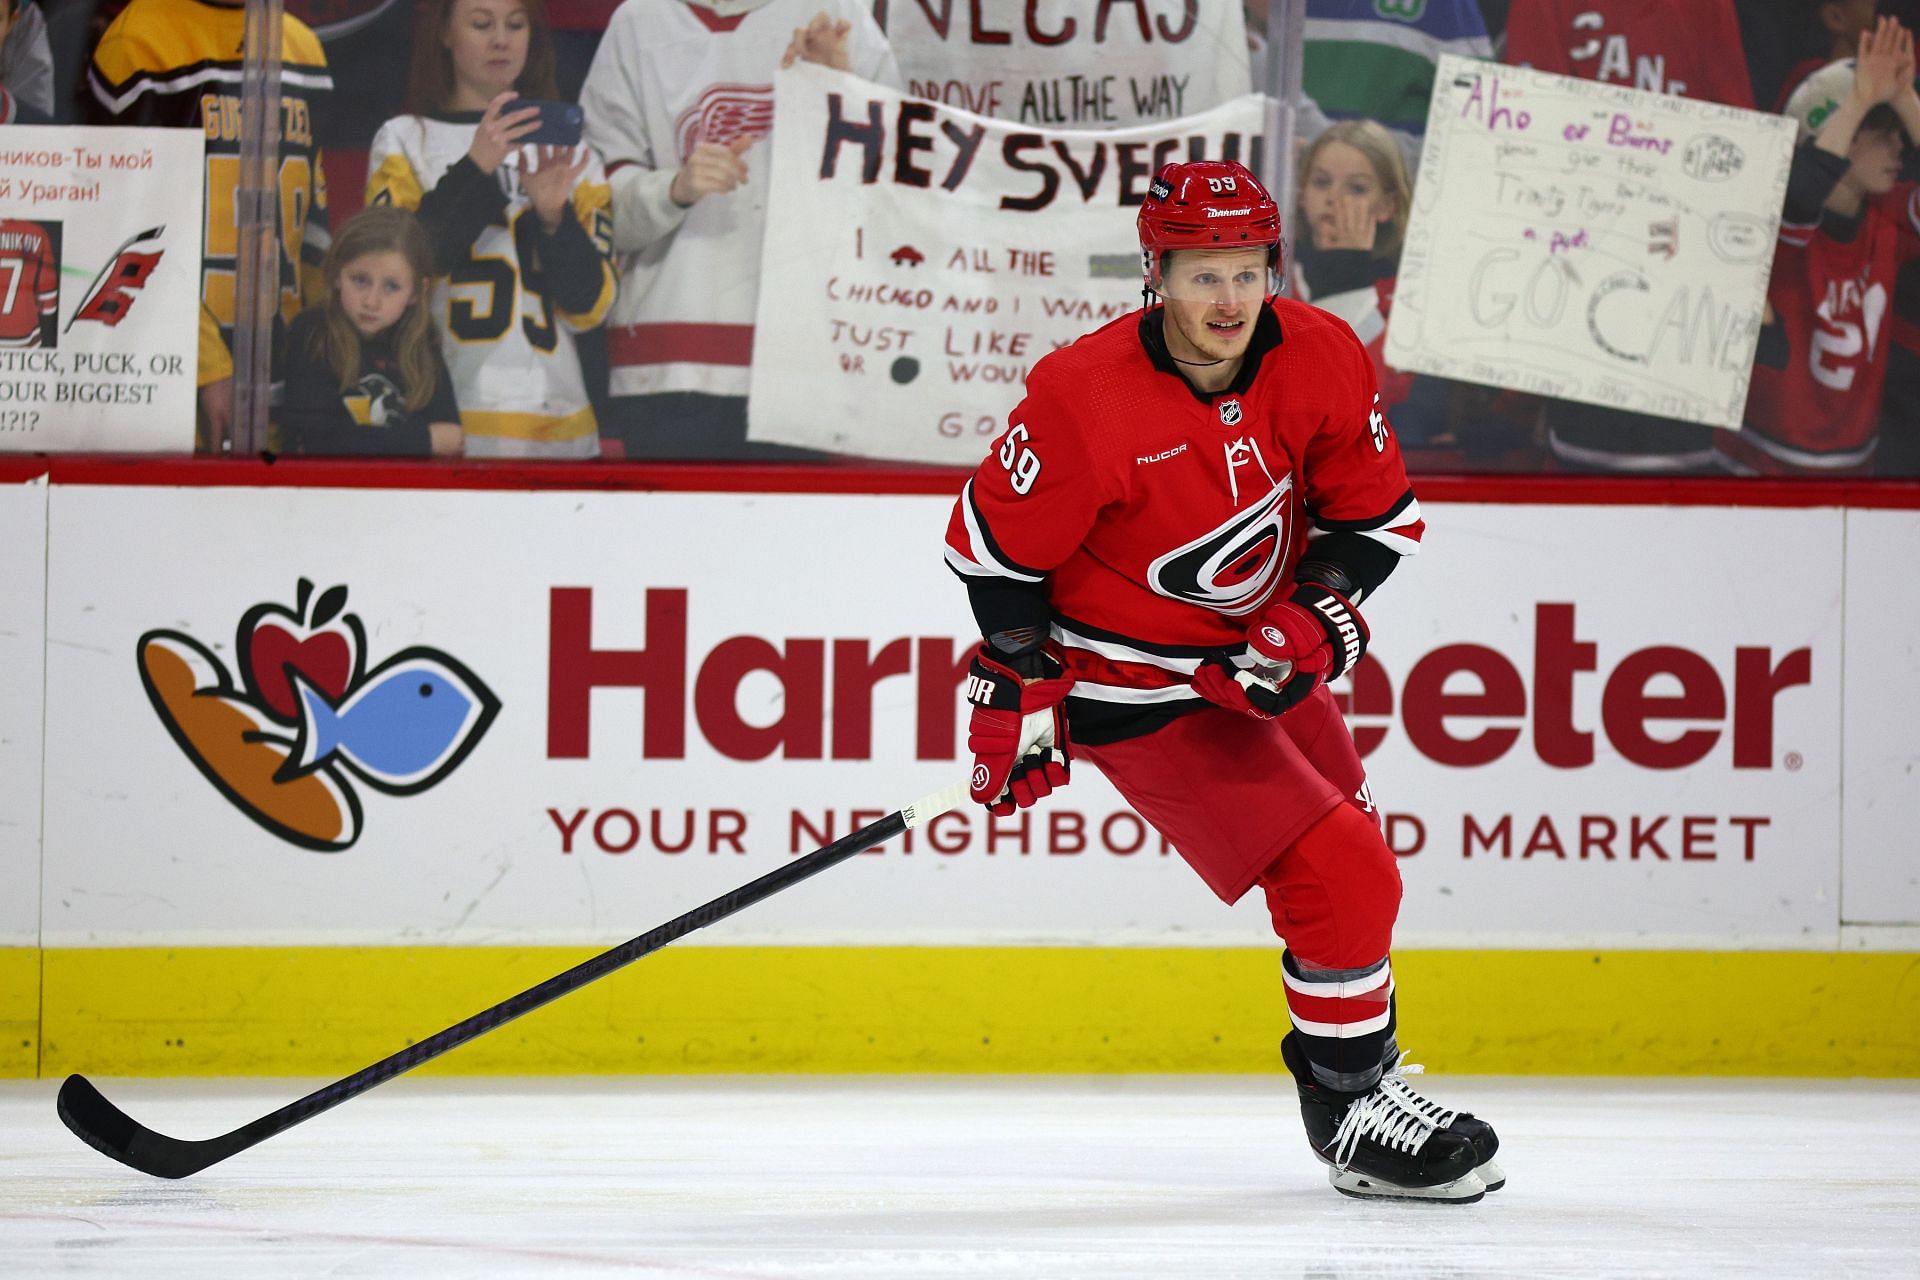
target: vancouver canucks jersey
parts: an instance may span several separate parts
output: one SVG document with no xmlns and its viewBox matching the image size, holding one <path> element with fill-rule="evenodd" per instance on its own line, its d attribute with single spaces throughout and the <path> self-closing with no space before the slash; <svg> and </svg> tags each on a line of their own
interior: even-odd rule
<svg viewBox="0 0 1920 1280">
<path fill-rule="evenodd" d="M 456 225 L 467 247 L 435 245 L 444 273 L 434 280 L 434 316 L 459 403 L 468 456 L 585 458 L 599 456 L 598 426 L 590 404 L 573 335 L 600 325 L 613 301 L 616 280 L 611 257 L 611 196 L 602 164 L 593 156 L 572 195 L 571 211 L 591 248 L 582 261 L 542 262 L 540 220 L 519 182 L 525 150 L 510 154 L 490 179 L 464 160 L 473 142 L 479 115 L 466 113 L 441 116 L 401 116 L 387 122 L 375 137 L 370 154 L 367 199 L 420 211 L 423 199 L 449 179 L 443 198 L 466 203 L 469 219 L 436 217 L 429 229 L 443 238 Z"/>
</svg>

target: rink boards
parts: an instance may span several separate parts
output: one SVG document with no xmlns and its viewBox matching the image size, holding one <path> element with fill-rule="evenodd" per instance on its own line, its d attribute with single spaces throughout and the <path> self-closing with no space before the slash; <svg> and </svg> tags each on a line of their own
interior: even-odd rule
<svg viewBox="0 0 1920 1280">
<path fill-rule="evenodd" d="M 349 1070 L 779 865 L 962 775 L 958 677 L 971 627 L 962 590 L 938 561 L 951 481 L 856 477 L 665 478 L 655 491 L 620 490 L 637 472 L 575 471 L 572 488 L 494 489 L 480 470 L 322 469 L 319 487 L 239 462 L 216 486 L 149 468 L 72 467 L 0 491 L 0 1071 L 212 1074 Z M 1920 511 L 1856 503 L 1729 507 L 1724 486 L 1633 502 L 1485 500 L 1446 484 L 1425 487 L 1428 545 L 1368 607 L 1373 658 L 1343 695 L 1406 883 L 1397 957 L 1406 1033 L 1432 1065 L 1458 1071 L 1920 1073 L 1920 991 L 1904 979 L 1920 950 L 1920 735 L 1907 722 L 1920 700 L 1920 602 L 1903 565 L 1920 538 Z M 1270 1070 L 1283 1016 L 1263 904 L 1220 905 L 1089 767 L 1046 808 L 1003 823 L 958 811 L 466 1049 L 452 1070 Z M 408 705 L 428 688 L 466 710 L 465 729 Z"/>
</svg>

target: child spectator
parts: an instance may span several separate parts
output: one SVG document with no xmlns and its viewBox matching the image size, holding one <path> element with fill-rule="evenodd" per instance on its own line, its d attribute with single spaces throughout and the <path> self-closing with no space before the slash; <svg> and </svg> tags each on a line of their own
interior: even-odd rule
<svg viewBox="0 0 1920 1280">
<path fill-rule="evenodd" d="M 1847 474 L 1867 471 L 1878 443 L 1880 410 L 1888 371 L 1887 348 L 1896 277 L 1903 264 L 1920 257 L 1920 189 L 1899 179 L 1905 142 L 1920 137 L 1920 99 L 1912 85 L 1915 67 L 1913 35 L 1892 18 L 1881 18 L 1872 33 L 1860 35 L 1858 58 L 1832 63 L 1806 80 L 1788 101 L 1788 112 L 1812 138 L 1796 150 L 1769 288 L 1770 321 L 1762 334 L 1742 432 L 1718 432 L 1715 445 L 1729 469 L 1744 474 Z"/>
<path fill-rule="evenodd" d="M 289 452 L 336 455 L 460 456 L 464 440 L 453 389 L 428 312 L 432 255 L 427 236 L 411 213 L 390 207 L 374 207 L 351 218 L 336 237 L 322 268 L 329 289 L 326 305 L 304 311 L 291 326 L 282 419 Z"/>
<path fill-rule="evenodd" d="M 467 457 L 592 458 L 600 454 L 597 420 L 588 397 L 574 336 L 602 323 L 614 298 L 609 190 L 598 159 L 586 146 L 526 146 L 526 140 L 539 126 L 539 110 L 520 100 L 554 98 L 553 63 L 543 0 L 432 0 L 421 6 L 409 89 L 413 112 L 383 124 L 370 150 L 367 200 L 417 210 L 433 248 L 433 308 L 461 411 Z"/>
<path fill-rule="evenodd" d="M 630 0 L 616 11 L 582 90 L 588 139 L 606 158 L 615 191 L 614 245 L 627 256 L 610 336 L 611 427 L 630 457 L 795 457 L 793 449 L 746 442 L 746 405 L 768 194 L 766 137 L 772 121 L 774 71 L 794 58 L 825 64 L 900 89 L 898 64 L 861 0 Z"/>
<path fill-rule="evenodd" d="M 205 183 L 207 206 L 202 252 L 202 310 L 199 353 L 200 447 L 218 450 L 226 443 L 234 414 L 232 340 L 236 315 L 242 59 L 246 18 L 241 0 L 131 0 L 102 35 L 88 68 L 88 123 L 191 128 L 206 134 Z M 314 125 L 316 106 L 332 85 L 320 42 L 306 25 L 288 14 L 283 22 L 281 119 L 278 176 L 279 309 L 274 318 L 274 352 L 284 352 L 285 324 L 324 293 L 318 266 L 328 246 L 325 185 Z"/>
</svg>

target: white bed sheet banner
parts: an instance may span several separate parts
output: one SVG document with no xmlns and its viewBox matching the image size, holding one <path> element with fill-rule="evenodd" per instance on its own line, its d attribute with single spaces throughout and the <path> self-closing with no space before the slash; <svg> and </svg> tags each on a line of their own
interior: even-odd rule
<svg viewBox="0 0 1920 1280">
<path fill-rule="evenodd" d="M 1258 159 L 1261 99 L 1247 96 L 1197 117 L 1122 132 L 1043 131 L 955 111 L 807 63 L 778 74 L 770 201 L 749 399 L 750 437 L 875 458 L 957 464 L 977 462 L 1021 397 L 1025 374 L 1042 355 L 1140 307 L 1141 272 L 1135 218 L 1153 173 L 1164 161 L 1192 157 Z"/>
<path fill-rule="evenodd" d="M 1098 0 L 979 0 L 935 6 L 926 0 L 873 0 L 872 13 L 886 34 L 912 94 L 978 114 L 1054 128 L 1121 128 L 1198 113 L 1250 92 L 1250 61 L 1241 6 L 1209 0 Z"/>
<path fill-rule="evenodd" d="M 1446 55 L 1437 72 L 1415 199 L 1385 346 L 1386 359 L 1398 368 L 1732 429 L 1741 425 L 1791 159 L 1795 125 L 1779 116 Z"/>
<path fill-rule="evenodd" d="M 204 138 L 199 130 L 15 125 L 0 132 L 0 450 L 27 452 L 82 451 L 191 451 L 194 438 L 204 205 Z"/>
<path fill-rule="evenodd" d="M 608 943 L 643 931 L 962 776 L 959 681 L 972 628 L 964 595 L 937 561 L 949 500 L 903 496 L 55 488 L 51 496 L 44 923 L 47 945 Z M 1375 643 L 1350 716 L 1406 880 L 1401 945 L 1834 948 L 1841 924 L 1841 511 L 1434 506 L 1428 548 L 1368 607 Z M 1255 945 L 1271 936 L 1258 894 L 1227 910 L 1144 830 L 1094 768 L 1079 767 L 1070 787 L 1020 819 L 990 824 L 971 806 L 697 936 L 704 943 Z M 474 750 L 433 786 L 397 795 L 341 771 L 364 819 L 348 847 L 321 853 L 263 827 L 173 735 L 160 704 L 188 706 L 183 690 L 150 700 L 135 659 L 150 632 L 204 649 L 199 688 L 240 684 L 242 629 L 285 631 L 253 669 L 276 674 L 295 643 L 334 633 L 301 661 L 329 685 L 322 651 L 356 628 L 368 673 L 423 645 L 501 706 Z M 368 694 L 312 739 L 325 752 L 366 748 L 380 709 Z M 1712 549 L 1688 588 L 1648 610 L 1642 584 L 1667 575 L 1672 546 Z M 447 547 L 486 574 L 447 573 Z M 1778 609 L 1778 582 L 1800 583 L 1793 609 Z"/>
<path fill-rule="evenodd" d="M 0 946 L 32 946 L 38 942 L 39 921 L 42 712 L 44 662 L 45 565 L 48 486 L 43 479 L 22 484 L 0 485 Z"/>
</svg>

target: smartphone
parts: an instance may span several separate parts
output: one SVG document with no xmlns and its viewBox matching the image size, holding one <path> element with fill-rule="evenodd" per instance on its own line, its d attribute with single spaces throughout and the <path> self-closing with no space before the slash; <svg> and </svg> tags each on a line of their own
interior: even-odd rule
<svg viewBox="0 0 1920 1280">
<path fill-rule="evenodd" d="M 566 102 L 522 99 L 507 107 L 508 112 L 523 110 L 530 107 L 538 109 L 540 113 L 536 130 L 520 139 L 521 144 L 573 147 L 582 141 L 584 120 L 582 108 L 578 104 Z"/>
</svg>

